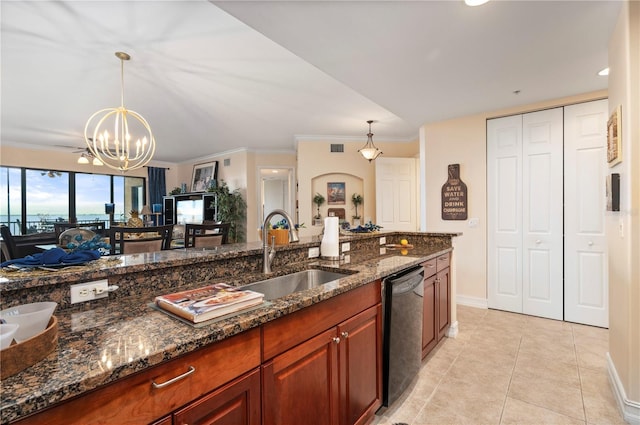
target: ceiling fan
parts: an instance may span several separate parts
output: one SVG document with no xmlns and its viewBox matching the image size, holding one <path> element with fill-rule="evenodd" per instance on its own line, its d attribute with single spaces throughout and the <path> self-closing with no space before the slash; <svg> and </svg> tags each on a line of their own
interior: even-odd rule
<svg viewBox="0 0 640 425">
<path fill-rule="evenodd" d="M 47 175 L 48 177 L 53 178 L 62 176 L 62 173 L 58 171 L 50 170 L 46 170 L 48 171 L 42 171 L 41 174 L 43 176 Z"/>
</svg>

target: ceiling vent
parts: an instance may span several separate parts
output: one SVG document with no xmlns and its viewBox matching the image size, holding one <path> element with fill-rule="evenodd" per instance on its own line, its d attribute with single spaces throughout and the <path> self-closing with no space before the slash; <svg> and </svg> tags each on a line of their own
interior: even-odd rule
<svg viewBox="0 0 640 425">
<path fill-rule="evenodd" d="M 331 144 L 331 152 L 334 153 L 334 152 L 343 153 L 344 151 L 344 144 Z"/>
</svg>

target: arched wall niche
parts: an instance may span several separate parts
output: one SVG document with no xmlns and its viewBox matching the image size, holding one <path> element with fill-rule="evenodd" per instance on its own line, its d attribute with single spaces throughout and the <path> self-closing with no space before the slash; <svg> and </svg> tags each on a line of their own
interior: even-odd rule
<svg viewBox="0 0 640 425">
<path fill-rule="evenodd" d="M 351 201 L 352 194 L 357 193 L 363 196 L 364 190 L 364 180 L 362 177 L 346 173 L 328 173 L 315 176 L 311 180 L 311 198 L 312 200 L 316 193 L 320 193 L 325 198 L 325 202 L 320 208 L 320 214 L 323 219 L 328 216 L 328 210 L 331 208 L 344 208 L 346 221 L 353 223 L 352 215 L 355 215 L 355 209 Z M 329 183 L 344 183 L 344 203 L 335 203 L 329 204 L 329 192 L 328 194 Z M 362 217 L 364 210 L 364 205 L 367 201 L 366 197 L 363 204 L 358 207 L 358 212 Z M 317 206 L 312 202 L 312 211 L 314 218 L 317 213 Z M 313 218 L 310 224 L 313 225 Z"/>
</svg>

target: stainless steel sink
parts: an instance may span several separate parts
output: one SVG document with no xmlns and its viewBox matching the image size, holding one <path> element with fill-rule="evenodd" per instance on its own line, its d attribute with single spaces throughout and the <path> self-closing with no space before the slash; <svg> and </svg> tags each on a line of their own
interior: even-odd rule
<svg viewBox="0 0 640 425">
<path fill-rule="evenodd" d="M 265 294 L 265 300 L 273 300 L 297 292 L 312 288 L 350 275 L 350 273 L 339 273 L 316 269 L 308 270 L 272 278 L 243 286 L 242 289 L 247 289 Z"/>
</svg>

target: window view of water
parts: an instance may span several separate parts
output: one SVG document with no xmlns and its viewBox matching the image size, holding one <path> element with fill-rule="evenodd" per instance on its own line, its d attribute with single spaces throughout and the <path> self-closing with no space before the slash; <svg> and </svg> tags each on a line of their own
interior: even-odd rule
<svg viewBox="0 0 640 425">
<path fill-rule="evenodd" d="M 110 217 L 105 211 L 105 203 L 115 203 L 113 221 L 126 221 L 132 209 L 140 210 L 143 204 L 144 194 L 144 178 L 67 172 L 51 170 L 42 170 L 0 167 L 0 224 L 8 225 L 12 234 L 43 232 L 53 231 L 53 222 L 69 221 L 70 217 L 75 217 L 77 222 L 109 221 Z M 26 202 L 25 216 L 23 216 L 22 205 L 23 196 Z M 25 175 L 24 188 L 22 182 L 22 171 Z M 70 190 L 75 186 L 75 192 Z"/>
</svg>

